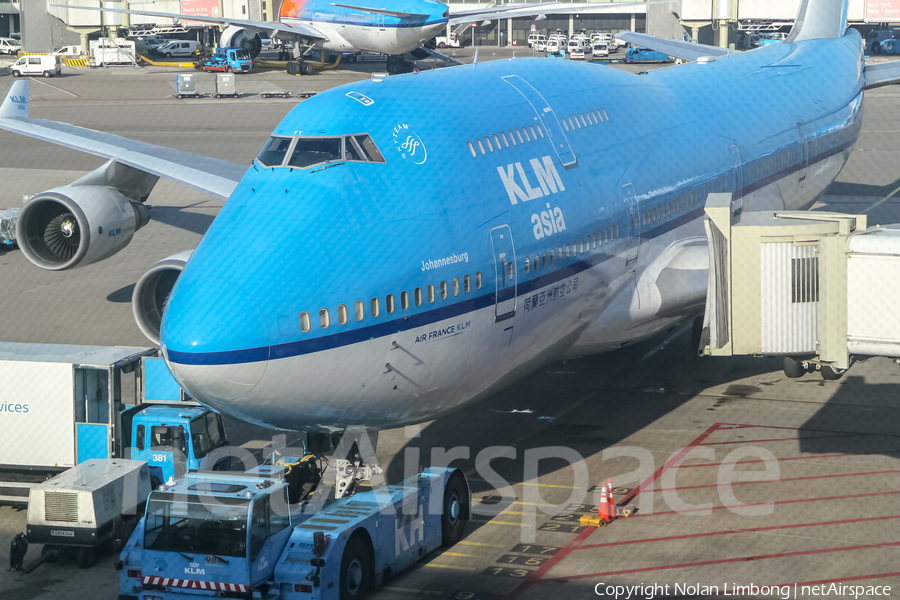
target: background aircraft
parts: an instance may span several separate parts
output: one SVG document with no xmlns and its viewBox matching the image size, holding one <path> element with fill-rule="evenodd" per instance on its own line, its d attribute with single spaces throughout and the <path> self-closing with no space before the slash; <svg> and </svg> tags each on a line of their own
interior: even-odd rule
<svg viewBox="0 0 900 600">
<path fill-rule="evenodd" d="M 486 22 L 494 19 L 553 14 L 573 11 L 573 5 L 556 2 L 538 3 L 479 9 L 451 13 L 446 4 L 433 0 L 396 0 L 382 1 L 375 7 L 365 5 L 369 2 L 345 3 L 324 0 L 283 0 L 278 22 L 253 21 L 172 13 L 54 4 L 66 8 L 141 15 L 183 20 L 202 21 L 226 25 L 219 42 L 220 46 L 242 48 L 253 57 L 259 54 L 262 44 L 260 32 L 295 43 L 295 57 L 300 55 L 300 46 L 314 47 L 340 52 L 359 50 L 376 52 L 397 56 L 420 49 L 423 44 L 437 35 L 449 25 L 473 22 Z M 580 13 L 612 12 L 632 5 L 615 3 L 603 5 L 574 5 Z"/>
<path fill-rule="evenodd" d="M 618 348 L 699 314 L 705 299 L 708 258 L 702 221 L 705 198 L 712 192 L 731 192 L 735 212 L 810 206 L 842 169 L 861 128 L 865 89 L 900 81 L 898 63 L 864 66 L 859 33 L 847 29 L 841 0 L 806 0 L 787 41 L 742 53 L 641 36 L 641 43 L 696 62 L 642 74 L 564 61 L 514 59 L 350 84 L 325 92 L 297 106 L 277 127 L 250 168 L 28 116 L 28 82 L 16 82 L 0 108 L 1 128 L 109 158 L 108 164 L 76 182 L 35 196 L 22 210 L 17 226 L 21 250 L 41 268 L 63 270 L 102 260 L 125 247 L 148 216 L 144 202 L 160 176 L 228 201 L 192 255 L 176 255 L 152 268 L 136 285 L 133 306 L 141 328 L 160 345 L 174 375 L 193 397 L 227 414 L 270 427 L 329 433 L 362 425 L 376 430 L 424 421 L 490 394 L 550 361 Z M 764 91 L 747 100 L 747 87 Z"/>
</svg>

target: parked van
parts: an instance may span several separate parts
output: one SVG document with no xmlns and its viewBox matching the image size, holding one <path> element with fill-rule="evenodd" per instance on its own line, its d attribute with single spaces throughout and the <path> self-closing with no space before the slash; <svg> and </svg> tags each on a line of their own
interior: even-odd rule
<svg viewBox="0 0 900 600">
<path fill-rule="evenodd" d="M 579 58 L 584 58 L 585 52 L 591 52 L 590 40 L 583 38 L 575 38 L 568 42 L 567 52 L 571 58 L 574 52 L 576 55 L 580 55 Z"/>
<path fill-rule="evenodd" d="M 57 56 L 43 55 L 28 55 L 20 58 L 10 68 L 12 75 L 16 77 L 26 75 L 41 75 L 48 77 L 61 74 L 61 66 L 62 58 Z"/>
<path fill-rule="evenodd" d="M 565 55 L 566 49 L 565 45 L 557 39 L 552 39 L 547 42 L 546 46 L 546 50 L 548 53 Z"/>
<path fill-rule="evenodd" d="M 56 48 L 49 54 L 52 56 L 61 56 L 64 58 L 79 58 L 82 53 L 82 47 L 79 45 L 71 45 Z"/>
<path fill-rule="evenodd" d="M 0 38 L 0 54 L 17 55 L 21 49 L 21 45 L 17 40 L 9 38 Z"/>
<path fill-rule="evenodd" d="M 608 44 L 601 42 L 597 42 L 593 44 L 592 51 L 592 56 L 595 58 L 604 58 L 609 56 L 609 51 Z"/>
<path fill-rule="evenodd" d="M 194 55 L 198 52 L 200 47 L 199 43 L 195 41 L 175 40 L 171 40 L 159 46 L 154 52 L 168 58 L 173 57 L 189 57 Z"/>
<path fill-rule="evenodd" d="M 531 47 L 535 44 L 542 44 L 540 43 L 546 44 L 547 38 L 545 35 L 532 33 L 528 37 L 528 46 Z"/>
</svg>

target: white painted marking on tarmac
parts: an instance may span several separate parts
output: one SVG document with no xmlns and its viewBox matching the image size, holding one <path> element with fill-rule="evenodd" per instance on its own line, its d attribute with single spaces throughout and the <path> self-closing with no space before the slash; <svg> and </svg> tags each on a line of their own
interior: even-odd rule
<svg viewBox="0 0 900 600">
<path fill-rule="evenodd" d="M 42 81 L 36 78 L 32 78 L 31 81 L 47 86 L 70 95 L 70 96 L 78 98 L 79 96 L 76 94 L 62 88 L 50 84 Z"/>
<path fill-rule="evenodd" d="M 673 341 L 691 327 L 693 323 L 689 321 L 689 322 L 676 329 L 675 332 L 659 345 L 640 358 L 637 362 L 640 363 L 650 358 L 659 351 L 664 349 Z"/>
<path fill-rule="evenodd" d="M 422 594 L 434 595 L 439 596 L 444 594 L 444 592 L 439 591 L 419 589 L 409 588 L 405 588 L 389 586 L 386 586 L 382 589 L 398 592 L 413 594 L 417 595 Z"/>
</svg>

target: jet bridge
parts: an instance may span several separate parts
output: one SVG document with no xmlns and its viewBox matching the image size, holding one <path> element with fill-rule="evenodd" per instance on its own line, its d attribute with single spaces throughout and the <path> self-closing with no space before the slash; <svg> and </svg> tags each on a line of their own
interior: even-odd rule
<svg viewBox="0 0 900 600">
<path fill-rule="evenodd" d="M 797 378 L 807 370 L 820 370 L 825 379 L 837 379 L 859 357 L 880 356 L 900 358 L 900 225 L 867 227 L 866 216 L 824 212 L 790 211 L 735 213 L 730 194 L 710 194 L 706 208 L 706 228 L 710 264 L 706 308 L 699 351 L 701 355 L 720 356 L 748 355 L 785 357 L 785 374 Z"/>
</svg>

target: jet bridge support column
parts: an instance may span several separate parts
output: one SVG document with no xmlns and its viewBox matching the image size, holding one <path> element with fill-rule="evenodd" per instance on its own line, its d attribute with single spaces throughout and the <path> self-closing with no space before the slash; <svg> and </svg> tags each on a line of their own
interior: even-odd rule
<svg viewBox="0 0 900 600">
<path fill-rule="evenodd" d="M 827 378 L 836 378 L 859 356 L 882 356 L 900 359 L 900 283 L 900 226 L 866 228 L 866 215 L 796 211 L 733 214 L 730 194 L 710 194 L 706 209 L 706 226 L 710 259 L 709 283 L 700 354 L 715 356 L 752 355 L 785 357 L 796 366 L 819 371 Z M 803 373 L 792 368 L 794 377 Z"/>
</svg>

